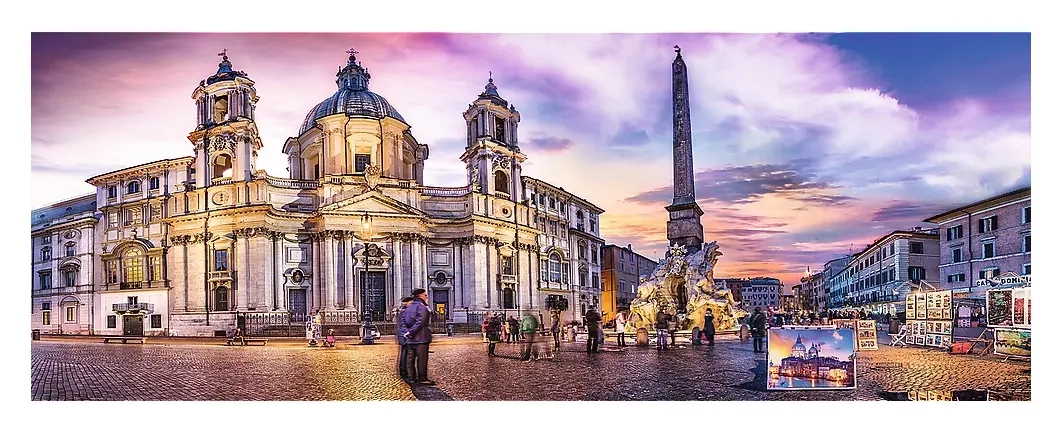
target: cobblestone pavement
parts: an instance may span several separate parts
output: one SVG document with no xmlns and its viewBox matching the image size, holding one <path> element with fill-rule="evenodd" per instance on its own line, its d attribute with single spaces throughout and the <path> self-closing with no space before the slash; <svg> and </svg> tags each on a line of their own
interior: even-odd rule
<svg viewBox="0 0 1063 434">
<path fill-rule="evenodd" d="M 753 354 L 750 346 L 729 336 L 719 338 L 715 347 L 693 347 L 659 352 L 652 347 L 627 347 L 620 351 L 585 354 L 582 343 L 565 344 L 555 360 L 518 361 L 519 345 L 498 344 L 499 357 L 487 358 L 485 346 L 474 339 L 439 339 L 431 348 L 429 375 L 438 383 L 436 387 L 408 386 L 394 374 L 398 347 L 389 343 L 371 346 L 340 345 L 336 348 L 307 348 L 295 343 L 257 347 L 226 347 L 215 343 L 103 344 L 94 340 L 33 342 L 31 349 L 31 399 L 36 400 L 546 400 L 883 400 L 883 391 L 987 389 L 1030 389 L 1030 363 L 975 356 L 950 355 L 936 350 L 880 346 L 880 351 L 862 352 L 857 358 L 858 386 L 855 390 L 823 391 L 765 391 L 766 363 L 762 354 Z"/>
</svg>

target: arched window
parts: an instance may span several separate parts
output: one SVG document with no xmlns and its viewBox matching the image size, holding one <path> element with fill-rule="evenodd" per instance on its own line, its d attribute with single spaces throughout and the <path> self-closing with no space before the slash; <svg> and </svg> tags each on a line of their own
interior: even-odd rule
<svg viewBox="0 0 1063 434">
<path fill-rule="evenodd" d="M 579 272 L 578 281 L 579 286 L 584 287 L 588 286 L 588 272 L 585 267 L 581 266 L 578 271 Z"/>
<path fill-rule="evenodd" d="M 228 115 L 228 105 L 227 98 L 223 97 L 216 97 L 214 108 L 214 123 L 220 123 L 225 122 Z"/>
<path fill-rule="evenodd" d="M 232 158 L 227 154 L 221 154 L 214 158 L 213 163 L 213 178 L 226 177 L 231 176 L 232 166 Z"/>
<path fill-rule="evenodd" d="M 51 247 L 43 247 L 40 251 L 41 260 L 46 261 L 51 260 L 51 254 L 52 252 Z"/>
<path fill-rule="evenodd" d="M 583 223 L 584 215 L 582 211 L 583 210 L 577 210 L 575 214 L 578 224 L 582 225 Z"/>
<path fill-rule="evenodd" d="M 75 266 L 71 265 L 63 268 L 62 272 L 63 278 L 63 282 L 65 287 L 73 287 L 77 286 L 78 282 L 78 275 L 79 269 Z"/>
<path fill-rule="evenodd" d="M 501 171 L 496 171 L 494 176 L 495 188 L 496 192 L 509 193 L 508 186 L 508 177 L 505 172 Z"/>
<path fill-rule="evenodd" d="M 561 272 L 562 266 L 560 256 L 556 253 L 552 253 L 549 257 L 549 261 L 550 281 L 560 283 L 561 281 Z"/>
<path fill-rule="evenodd" d="M 140 182 L 138 181 L 132 181 L 127 184 L 127 194 L 132 194 L 139 193 L 141 188 L 140 187 Z"/>
<path fill-rule="evenodd" d="M 583 260 L 587 260 L 588 249 L 587 251 L 588 243 L 584 240 L 578 240 L 578 259 Z"/>
<path fill-rule="evenodd" d="M 75 243 L 71 242 L 67 242 L 65 246 L 65 255 L 69 257 L 70 256 L 74 256 L 76 253 L 76 247 Z"/>
<path fill-rule="evenodd" d="M 123 273 L 123 282 L 140 282 L 144 281 L 144 264 L 143 266 L 144 254 L 139 248 L 129 248 L 124 252 L 122 261 Z"/>
<path fill-rule="evenodd" d="M 229 310 L 228 288 L 224 286 L 217 286 L 214 291 L 214 311 L 222 311 Z"/>
</svg>

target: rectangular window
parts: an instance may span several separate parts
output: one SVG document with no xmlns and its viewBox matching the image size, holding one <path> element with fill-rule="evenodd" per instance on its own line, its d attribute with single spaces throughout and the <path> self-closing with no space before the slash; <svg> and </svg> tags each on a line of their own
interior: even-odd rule
<svg viewBox="0 0 1063 434">
<path fill-rule="evenodd" d="M 74 243 L 70 243 L 65 246 L 65 253 L 66 257 L 75 256 L 76 252 L 76 247 Z"/>
<path fill-rule="evenodd" d="M 214 265 L 215 271 L 228 271 L 229 269 L 228 261 L 227 250 L 215 250 L 214 255 Z"/>
<path fill-rule="evenodd" d="M 584 269 L 579 272 L 578 280 L 579 286 L 584 287 L 588 286 L 587 285 L 587 273 Z"/>
<path fill-rule="evenodd" d="M 149 189 L 152 190 L 158 190 L 160 186 L 159 178 L 157 177 L 151 177 L 149 180 Z"/>
<path fill-rule="evenodd" d="M 964 282 L 965 280 L 965 275 L 964 273 L 961 273 L 957 274 L 947 275 L 947 282 L 950 283 Z"/>
<path fill-rule="evenodd" d="M 150 315 L 150 328 L 153 328 L 157 329 L 162 328 L 162 318 L 161 314 L 154 314 Z"/>
<path fill-rule="evenodd" d="M 107 196 L 109 199 L 113 199 L 117 197 L 117 187 L 115 186 L 109 186 L 107 189 Z"/>
<path fill-rule="evenodd" d="M 106 262 L 105 266 L 106 270 L 106 278 L 108 284 L 114 284 L 118 283 L 118 260 L 110 260 Z"/>
<path fill-rule="evenodd" d="M 142 282 L 144 279 L 142 257 L 134 252 L 131 251 L 126 257 L 123 262 L 124 272 L 124 282 Z"/>
<path fill-rule="evenodd" d="M 549 281 L 549 274 L 548 276 L 549 268 L 548 262 L 545 258 L 540 260 L 540 281 Z"/>
<path fill-rule="evenodd" d="M 591 280 L 592 288 L 598 289 L 600 288 L 599 281 L 599 275 L 597 272 L 593 272 Z"/>
<path fill-rule="evenodd" d="M 591 245 L 590 243 L 591 262 L 595 264 L 599 263 L 598 262 L 598 249 L 597 245 L 592 243 Z"/>
<path fill-rule="evenodd" d="M 45 325 L 50 325 L 50 311 L 46 311 L 42 312 L 42 324 Z"/>
<path fill-rule="evenodd" d="M 1023 224 L 1027 224 L 1031 223 L 1032 214 L 1031 207 L 1024 207 L 1023 209 L 1022 218 L 1022 222 Z"/>
<path fill-rule="evenodd" d="M 77 285 L 77 276 L 78 270 L 74 268 L 68 268 L 63 271 L 64 275 L 64 286 L 69 287 L 73 287 Z"/>
<path fill-rule="evenodd" d="M 980 273 L 980 279 L 988 279 L 994 277 L 998 277 L 1001 273 L 999 268 L 995 267 L 983 269 Z"/>
<path fill-rule="evenodd" d="M 503 143 L 507 143 L 505 136 L 505 129 L 506 121 L 504 118 L 496 116 L 495 119 L 495 129 L 493 138 L 497 141 Z"/>
<path fill-rule="evenodd" d="M 596 233 L 596 221 L 595 219 L 591 219 L 590 222 L 590 233 Z"/>
<path fill-rule="evenodd" d="M 148 277 L 150 281 L 162 281 L 162 275 L 161 256 L 150 256 L 148 263 Z"/>
<path fill-rule="evenodd" d="M 990 216 L 992 217 L 983 218 L 979 220 L 979 233 L 984 233 L 993 231 L 998 229 L 997 220 L 997 216 Z"/>
<path fill-rule="evenodd" d="M 356 154 L 354 158 L 355 166 L 355 173 L 363 173 L 367 167 L 371 164 L 371 159 L 369 154 Z"/>
<path fill-rule="evenodd" d="M 138 296 L 127 296 L 127 304 L 129 304 L 134 305 L 138 303 Z"/>
<path fill-rule="evenodd" d="M 561 278 L 561 282 L 566 284 L 569 283 L 569 264 L 568 262 L 564 262 L 561 266 L 561 270 L 562 274 Z"/>
<path fill-rule="evenodd" d="M 548 226 L 549 232 L 548 230 L 549 235 L 556 236 L 557 234 L 557 224 L 556 222 L 552 220 L 548 222 Z"/>
<path fill-rule="evenodd" d="M 65 311 L 66 315 L 66 322 L 69 323 L 76 322 L 77 318 L 76 314 L 77 310 L 76 306 L 67 306 Z"/>
<path fill-rule="evenodd" d="M 113 229 L 118 228 L 120 225 L 119 214 L 116 210 L 108 214 L 108 228 Z"/>
<path fill-rule="evenodd" d="M 619 285 L 617 290 L 622 292 L 627 285 L 627 282 L 624 280 L 620 280 Z"/>
<path fill-rule="evenodd" d="M 1031 251 L 1031 246 L 1032 238 L 1030 234 L 1024 234 L 1023 239 L 1023 244 L 1022 248 L 1024 253 L 1030 253 Z"/>
<path fill-rule="evenodd" d="M 553 282 L 557 282 L 557 283 L 561 282 L 561 265 L 560 261 L 556 261 L 550 260 L 550 281 Z"/>
<path fill-rule="evenodd" d="M 42 302 L 41 309 L 43 311 L 47 311 L 51 310 L 50 307 L 50 302 Z"/>
<path fill-rule="evenodd" d="M 961 262 L 962 254 L 961 249 L 957 248 L 953 248 L 952 251 L 952 262 L 955 263 Z"/>
<path fill-rule="evenodd" d="M 1030 275 L 1032 270 L 1031 269 L 1031 264 L 1024 264 L 1022 268 L 1022 274 L 1025 275 Z"/>
<path fill-rule="evenodd" d="M 983 244 L 983 258 L 991 258 L 995 257 L 995 242 L 987 242 Z"/>
<path fill-rule="evenodd" d="M 502 256 L 498 259 L 500 259 L 502 274 L 507 275 L 514 275 L 513 264 L 513 257 Z"/>
<path fill-rule="evenodd" d="M 948 242 L 952 240 L 961 238 L 963 235 L 963 225 L 958 225 L 947 228 L 946 233 L 946 238 Z"/>
<path fill-rule="evenodd" d="M 621 262 L 620 265 L 620 271 L 622 272 L 626 272 L 625 267 L 625 263 Z"/>
<path fill-rule="evenodd" d="M 926 275 L 925 268 L 921 267 L 909 267 L 908 272 L 908 276 L 910 281 L 917 283 L 925 279 Z"/>
<path fill-rule="evenodd" d="M 922 242 L 911 242 L 910 247 L 911 253 L 914 254 L 923 254 L 924 252 L 924 246 Z"/>
<path fill-rule="evenodd" d="M 51 260 L 51 249 L 50 247 L 46 247 L 41 249 L 41 260 L 43 261 L 47 261 Z"/>
<path fill-rule="evenodd" d="M 111 328 L 112 329 L 117 328 L 117 319 L 116 315 L 108 315 L 106 320 L 107 322 L 107 328 Z"/>
<path fill-rule="evenodd" d="M 39 289 L 51 289 L 52 285 L 51 272 L 49 271 L 39 272 Z"/>
</svg>

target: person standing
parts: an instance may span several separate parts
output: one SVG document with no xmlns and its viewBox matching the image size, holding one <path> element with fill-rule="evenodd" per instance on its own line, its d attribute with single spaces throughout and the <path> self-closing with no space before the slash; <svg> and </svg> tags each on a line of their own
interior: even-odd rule
<svg viewBox="0 0 1063 434">
<path fill-rule="evenodd" d="M 408 369 L 409 349 L 406 340 L 405 335 L 408 330 L 405 324 L 405 314 L 414 298 L 410 297 L 405 297 L 401 299 L 401 305 L 396 316 L 397 334 L 397 340 L 400 347 L 400 351 L 398 359 L 398 368 L 399 376 L 406 382 L 411 382 L 412 378 L 410 377 Z"/>
<path fill-rule="evenodd" d="M 658 350 L 667 349 L 667 344 L 669 321 L 669 316 L 666 312 L 660 311 L 656 314 L 655 322 L 656 342 L 656 346 Z"/>
<path fill-rule="evenodd" d="M 625 347 L 626 345 L 625 339 L 626 325 L 627 324 L 626 319 L 623 313 L 618 313 L 615 322 L 615 329 L 617 333 L 617 344 L 621 347 Z"/>
<path fill-rule="evenodd" d="M 484 318 L 481 325 L 482 337 L 482 342 L 487 343 L 489 342 L 487 331 L 489 325 L 489 321 L 494 314 L 489 312 Z"/>
<path fill-rule="evenodd" d="M 766 331 L 767 316 L 757 307 L 750 319 L 750 327 L 753 340 L 754 353 L 760 353 L 764 352 L 764 341 L 763 341 Z"/>
<path fill-rule="evenodd" d="M 599 342 L 598 338 L 599 334 L 601 317 L 595 310 L 591 309 L 583 316 L 588 329 L 587 336 L 587 342 L 586 351 L 589 353 L 595 353 L 599 352 Z"/>
<path fill-rule="evenodd" d="M 521 357 L 521 360 L 527 361 L 531 361 L 533 356 L 533 351 L 539 327 L 538 319 L 534 313 L 528 312 L 521 321 L 520 326 L 520 332 L 523 333 L 526 338 Z M 536 358 L 539 355 L 535 354 Z"/>
<path fill-rule="evenodd" d="M 714 316 L 712 310 L 708 309 L 704 317 L 704 326 L 703 331 L 705 335 L 707 341 L 707 345 L 714 346 L 714 339 L 715 331 Z"/>
<path fill-rule="evenodd" d="M 519 343 L 520 339 L 520 324 L 518 320 L 513 316 L 509 316 L 507 323 L 508 327 L 509 337 L 508 341 L 513 344 Z"/>
<path fill-rule="evenodd" d="M 409 359 L 407 365 L 408 373 L 418 384 L 427 385 L 435 385 L 434 381 L 428 379 L 427 375 L 429 346 L 432 338 L 429 326 L 430 318 L 430 312 L 427 306 L 427 294 L 425 290 L 420 288 L 414 290 L 412 295 L 415 300 L 411 303 L 405 316 L 405 322 L 408 330 L 403 334 L 410 349 L 408 355 Z"/>
<path fill-rule="evenodd" d="M 487 318 L 484 320 L 487 322 L 486 333 L 489 344 L 488 349 L 488 356 L 495 356 L 495 347 L 496 343 L 502 342 L 502 322 L 500 318 L 493 313 L 489 313 Z"/>
</svg>

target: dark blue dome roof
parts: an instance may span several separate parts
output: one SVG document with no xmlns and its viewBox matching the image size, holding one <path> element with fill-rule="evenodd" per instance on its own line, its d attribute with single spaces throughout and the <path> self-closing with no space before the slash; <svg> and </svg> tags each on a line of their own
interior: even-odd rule
<svg viewBox="0 0 1063 434">
<path fill-rule="evenodd" d="M 314 127 L 317 119 L 337 114 L 345 114 L 349 116 L 367 117 L 381 119 L 387 116 L 406 122 L 399 113 L 385 98 L 368 90 L 369 72 L 357 62 L 354 55 L 357 52 L 351 52 L 348 64 L 338 71 L 336 83 L 339 90 L 330 97 L 315 106 L 306 116 L 299 131 L 299 136 Z"/>
</svg>

